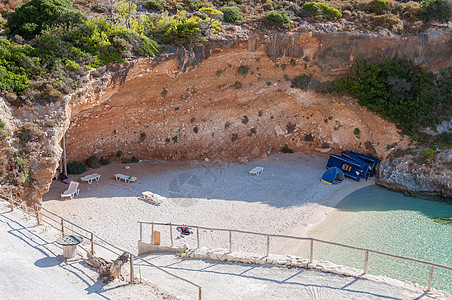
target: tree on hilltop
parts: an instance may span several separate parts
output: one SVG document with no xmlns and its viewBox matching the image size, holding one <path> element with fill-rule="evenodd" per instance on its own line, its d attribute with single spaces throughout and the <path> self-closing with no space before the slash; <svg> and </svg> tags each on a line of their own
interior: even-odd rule
<svg viewBox="0 0 452 300">
<path fill-rule="evenodd" d="M 82 15 L 74 8 L 73 8 L 70 0 L 32 0 L 22 5 L 18 6 L 14 12 L 10 12 L 7 25 L 7 34 L 11 37 L 18 35 L 27 40 L 31 40 L 44 29 L 51 26 L 64 23 L 68 24 L 77 21 Z"/>
</svg>

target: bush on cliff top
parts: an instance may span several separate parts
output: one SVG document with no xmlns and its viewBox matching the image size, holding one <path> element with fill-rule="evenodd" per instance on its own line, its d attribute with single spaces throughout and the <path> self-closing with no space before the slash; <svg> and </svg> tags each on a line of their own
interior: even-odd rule
<svg viewBox="0 0 452 300">
<path fill-rule="evenodd" d="M 357 59 L 349 70 L 347 77 L 336 80 L 336 89 L 341 92 L 346 92 L 358 98 L 361 105 L 377 111 L 382 117 L 387 118 L 397 123 L 405 132 L 413 134 L 418 132 L 420 128 L 437 124 L 441 119 L 449 117 L 451 100 L 452 74 L 451 70 L 444 70 L 438 75 L 425 72 L 408 61 L 386 60 L 377 63 L 367 60 Z M 435 109 L 437 107 L 444 107 L 442 111 Z"/>
<path fill-rule="evenodd" d="M 307 3 L 303 4 L 302 9 L 310 15 L 314 16 L 319 15 L 323 15 L 326 19 L 331 20 L 335 19 L 342 18 L 342 15 L 338 9 L 334 8 L 328 3 L 306 2 Z"/>
<path fill-rule="evenodd" d="M 8 19 L 7 34 L 12 37 L 18 35 L 27 40 L 30 40 L 40 33 L 44 28 L 63 23 L 67 24 L 75 22 L 80 17 L 80 13 L 72 7 L 72 3 L 68 0 L 32 0 L 17 7 L 14 12 L 10 12 Z"/>
<path fill-rule="evenodd" d="M 421 10 L 421 14 L 424 19 L 428 21 L 435 20 L 443 22 L 447 22 L 452 20 L 452 0 L 423 0 L 420 6 Z"/>
<path fill-rule="evenodd" d="M 290 19 L 287 15 L 285 11 L 271 11 L 271 12 L 267 14 L 266 19 L 268 23 L 272 25 L 276 25 L 281 26 L 286 24 L 290 24 L 291 20 Z"/>
<path fill-rule="evenodd" d="M 138 32 L 136 28 L 128 29 L 124 26 L 112 23 L 102 18 L 95 18 L 89 19 L 71 7 L 69 2 L 62 0 L 31 0 L 12 13 L 8 21 L 8 33 L 18 41 L 23 42 L 19 34 L 30 40 L 30 45 L 23 46 L 12 44 L 6 40 L 0 40 L 0 89 L 20 94 L 31 88 L 27 94 L 30 99 L 36 101 L 53 102 L 63 100 L 63 95 L 79 87 L 80 78 L 86 70 L 113 62 L 123 62 L 126 58 L 156 55 L 160 50 L 159 44 Z M 29 11 L 34 11 L 29 20 L 25 17 Z M 77 17 L 68 17 L 68 12 Z M 35 15 L 38 11 L 42 15 Z"/>
<path fill-rule="evenodd" d="M 228 7 L 224 7 L 220 10 L 223 12 L 223 20 L 228 23 L 235 23 L 236 21 L 240 21 L 244 19 L 244 17 L 242 11 L 239 7 L 235 6 L 232 6 Z"/>
<path fill-rule="evenodd" d="M 369 10 L 370 11 L 378 15 L 380 15 L 384 13 L 389 9 L 389 5 L 387 0 L 373 0 L 369 2 L 367 6 Z"/>
</svg>

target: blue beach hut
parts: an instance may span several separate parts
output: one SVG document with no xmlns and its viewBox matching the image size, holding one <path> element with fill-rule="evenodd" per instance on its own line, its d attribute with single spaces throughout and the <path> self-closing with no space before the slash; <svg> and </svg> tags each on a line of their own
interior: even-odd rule
<svg viewBox="0 0 452 300">
<path fill-rule="evenodd" d="M 370 167 L 369 172 L 369 176 L 372 177 L 375 173 L 375 168 L 379 161 L 378 159 L 373 157 L 350 151 L 343 151 L 342 154 L 343 156 L 347 156 L 347 154 L 350 154 L 355 156 L 356 157 L 369 164 Z"/>
<path fill-rule="evenodd" d="M 336 167 L 332 167 L 325 171 L 322 176 L 321 181 L 328 184 L 336 184 L 342 182 L 344 179 L 344 174 L 340 169 Z"/>
<path fill-rule="evenodd" d="M 362 175 L 360 174 L 365 174 L 368 170 L 368 164 L 362 162 L 356 161 L 346 157 L 332 154 L 329 159 L 327 163 L 327 168 L 337 167 L 343 172 L 345 176 L 359 182 Z"/>
<path fill-rule="evenodd" d="M 350 159 L 360 163 L 364 165 L 365 167 L 365 168 L 361 174 L 361 177 L 363 177 L 367 180 L 370 175 L 371 171 L 372 171 L 371 164 L 363 160 L 359 157 L 357 156 L 355 152 L 349 151 L 344 151 L 340 154 L 342 154 L 342 156 Z"/>
</svg>

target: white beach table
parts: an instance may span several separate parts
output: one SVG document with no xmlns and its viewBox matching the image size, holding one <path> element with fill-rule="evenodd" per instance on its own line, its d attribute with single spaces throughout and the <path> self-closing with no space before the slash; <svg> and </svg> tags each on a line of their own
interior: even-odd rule
<svg viewBox="0 0 452 300">
<path fill-rule="evenodd" d="M 253 169 L 249 171 L 249 175 L 258 175 L 263 172 L 263 167 L 257 167 L 253 168 Z"/>
<path fill-rule="evenodd" d="M 68 235 L 66 236 L 62 236 L 57 239 L 57 243 L 63 246 L 63 257 L 66 259 L 71 259 L 76 257 L 77 253 L 77 245 L 81 243 L 84 239 L 80 236 L 76 235 Z"/>
<path fill-rule="evenodd" d="M 80 178 L 82 182 L 88 182 L 88 184 L 91 184 L 94 180 L 99 181 L 101 177 L 101 175 L 96 173 L 88 175 L 87 175 L 83 177 Z"/>
</svg>

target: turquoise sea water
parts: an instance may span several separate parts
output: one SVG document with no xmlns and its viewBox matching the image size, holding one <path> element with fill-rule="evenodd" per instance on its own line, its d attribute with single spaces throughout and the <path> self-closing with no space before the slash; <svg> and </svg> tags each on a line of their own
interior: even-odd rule
<svg viewBox="0 0 452 300">
<path fill-rule="evenodd" d="M 360 247 L 372 249 L 388 253 L 435 263 L 452 267 L 452 226 L 436 223 L 428 217 L 452 217 L 452 204 L 447 202 L 433 201 L 420 198 L 404 196 L 403 194 L 392 192 L 377 186 L 371 186 L 359 190 L 351 194 L 339 203 L 338 210 L 333 213 L 326 222 L 327 228 L 322 229 L 315 237 Z M 370 254 L 369 263 L 369 273 L 377 275 L 386 275 L 393 278 L 415 282 L 427 287 L 429 271 L 428 266 L 374 254 Z M 335 263 L 363 269 L 364 255 L 363 251 L 348 250 L 331 246 L 316 246 L 315 259 L 327 260 Z M 435 268 L 432 287 L 452 293 L 452 271 Z"/>
</svg>

